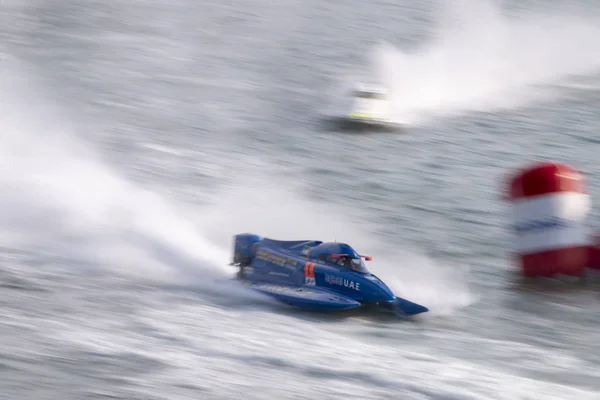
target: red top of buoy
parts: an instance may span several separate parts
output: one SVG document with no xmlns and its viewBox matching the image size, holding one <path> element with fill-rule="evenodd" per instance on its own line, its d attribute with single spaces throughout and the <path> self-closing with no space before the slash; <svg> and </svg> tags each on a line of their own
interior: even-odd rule
<svg viewBox="0 0 600 400">
<path fill-rule="evenodd" d="M 504 196 L 505 200 L 512 200 L 554 193 L 565 192 L 585 193 L 585 184 L 584 175 L 577 169 L 566 164 L 554 162 L 538 162 L 521 169 L 509 177 L 509 187 L 508 194 Z"/>
</svg>

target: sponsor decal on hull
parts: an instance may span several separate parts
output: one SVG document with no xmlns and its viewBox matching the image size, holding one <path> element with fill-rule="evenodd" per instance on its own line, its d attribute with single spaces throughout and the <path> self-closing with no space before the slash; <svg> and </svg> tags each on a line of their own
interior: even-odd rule
<svg viewBox="0 0 600 400">
<path fill-rule="evenodd" d="M 297 263 L 294 259 L 277 255 L 261 249 L 257 252 L 256 257 L 257 260 L 260 260 L 277 265 L 291 270 L 296 268 Z"/>
<path fill-rule="evenodd" d="M 343 286 L 346 287 L 359 291 L 360 289 L 360 282 L 355 282 L 351 280 L 336 276 L 325 274 L 325 281 L 330 284 L 335 285 Z"/>
<path fill-rule="evenodd" d="M 314 268 L 316 264 L 313 262 L 306 262 L 304 266 L 305 285 L 316 286 L 315 274 L 314 273 Z"/>
</svg>

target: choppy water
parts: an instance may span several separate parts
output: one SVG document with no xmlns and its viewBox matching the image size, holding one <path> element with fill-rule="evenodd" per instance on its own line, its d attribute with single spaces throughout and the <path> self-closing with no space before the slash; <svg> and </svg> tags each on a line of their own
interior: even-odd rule
<svg viewBox="0 0 600 400">
<path fill-rule="evenodd" d="M 600 397 L 598 287 L 564 284 L 545 287 L 518 285 L 505 251 L 512 245 L 500 196 L 502 178 L 509 170 L 535 158 L 561 160 L 585 170 L 593 199 L 599 198 L 598 134 L 600 97 L 600 9 L 590 2 L 509 2 L 501 6 L 485 1 L 408 2 L 306 1 L 62 1 L 4 0 L 0 6 L 1 51 L 0 232 L 0 397 L 13 399 L 100 398 L 157 399 L 338 399 L 596 399 Z M 403 296 L 431 307 L 431 314 L 412 322 L 298 313 L 222 281 L 235 272 L 229 267 L 231 236 L 244 230 L 284 239 L 343 240 L 375 258 L 368 266 Z M 353 133 L 325 130 L 322 117 L 343 85 L 370 69 L 397 91 L 397 116 L 407 122 L 401 133 Z M 600 224 L 597 211 L 590 216 L 591 224 Z"/>
</svg>

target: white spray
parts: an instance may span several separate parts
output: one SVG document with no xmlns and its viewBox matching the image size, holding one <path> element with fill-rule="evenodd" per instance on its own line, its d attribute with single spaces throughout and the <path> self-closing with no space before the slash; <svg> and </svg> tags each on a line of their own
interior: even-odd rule
<svg viewBox="0 0 600 400">
<path fill-rule="evenodd" d="M 191 210 L 177 206 L 152 192 L 125 180 L 99 159 L 81 139 L 71 131 L 63 110 L 53 105 L 43 93 L 31 74 L 23 74 L 24 68 L 11 62 L 4 63 L 0 87 L 0 113 L 3 117 L 0 150 L 0 186 L 4 194 L 0 202 L 1 246 L 22 247 L 71 255 L 74 259 L 115 269 L 119 272 L 147 278 L 166 279 L 173 278 L 173 266 L 179 267 L 178 274 L 209 277 L 223 274 L 225 255 L 205 238 L 205 234 L 190 222 Z"/>
<path fill-rule="evenodd" d="M 566 77 L 596 73 L 600 67 L 600 42 L 594 38 L 600 37 L 600 18 L 571 16 L 564 14 L 527 14 L 519 18 L 506 16 L 495 2 L 488 0 L 447 0 L 441 10 L 436 31 L 430 40 L 415 51 L 400 50 L 387 43 L 383 43 L 375 48 L 372 55 L 372 71 L 378 79 L 389 85 L 394 93 L 395 118 L 408 123 L 414 123 L 435 116 L 460 113 L 467 111 L 518 107 L 562 95 L 561 91 L 545 85 L 556 83 Z"/>
</svg>

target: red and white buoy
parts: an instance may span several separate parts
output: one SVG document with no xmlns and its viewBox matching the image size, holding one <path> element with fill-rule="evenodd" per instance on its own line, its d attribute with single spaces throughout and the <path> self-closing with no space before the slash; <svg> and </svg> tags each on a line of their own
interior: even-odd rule
<svg viewBox="0 0 600 400">
<path fill-rule="evenodd" d="M 591 237 L 584 223 L 590 208 L 590 197 L 586 191 L 584 176 L 580 171 L 568 165 L 552 162 L 539 162 L 520 170 L 510 178 L 507 200 L 511 203 L 512 213 L 512 226 L 515 237 L 515 254 L 524 276 L 542 276 L 549 277 L 560 274 L 578 276 L 583 273 L 589 258 Z"/>
</svg>

